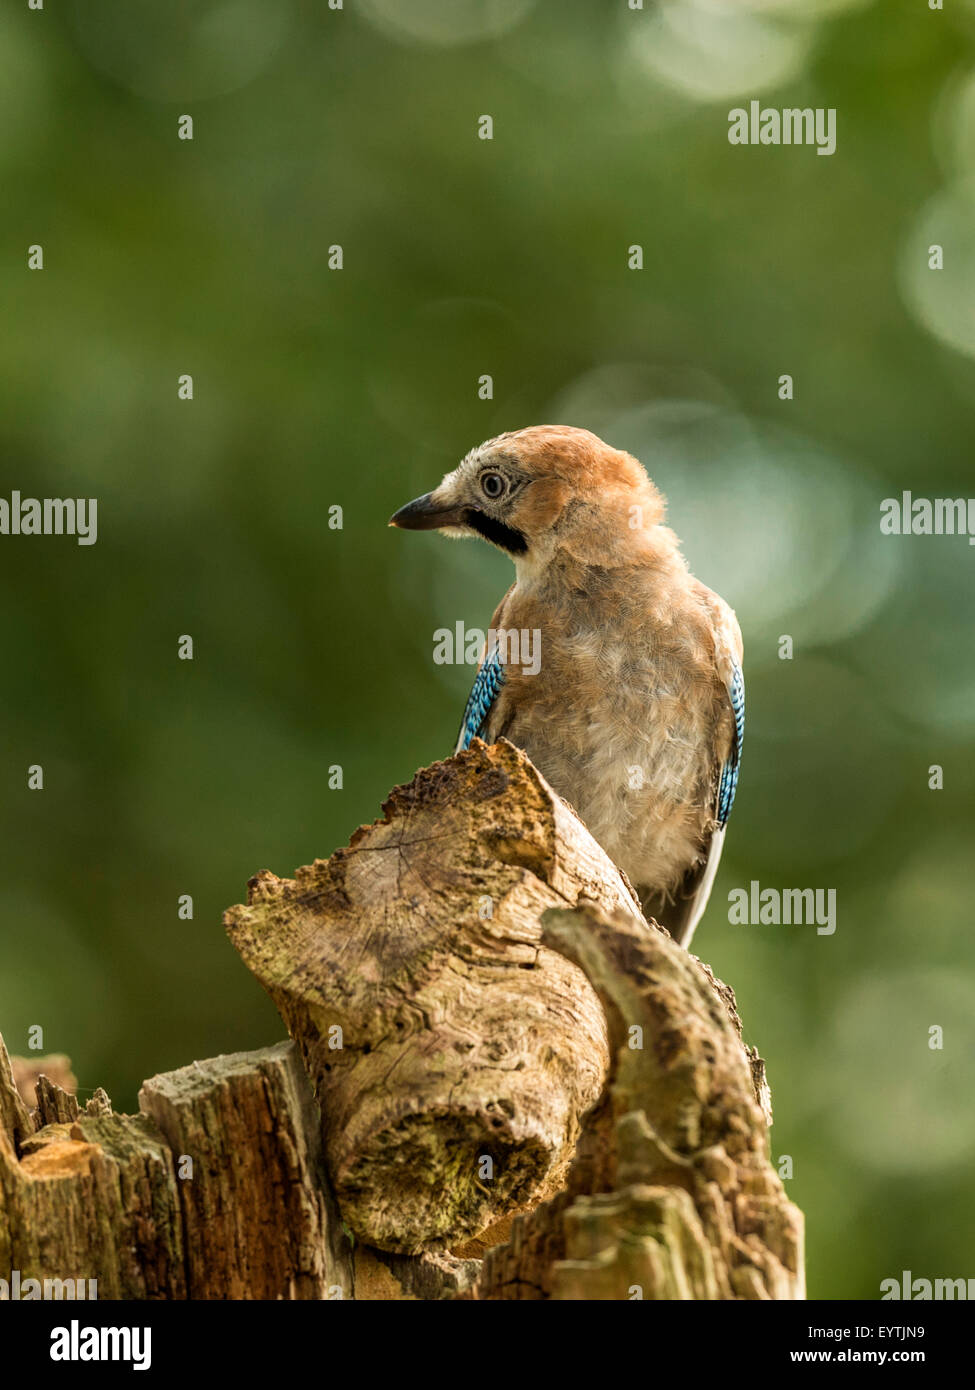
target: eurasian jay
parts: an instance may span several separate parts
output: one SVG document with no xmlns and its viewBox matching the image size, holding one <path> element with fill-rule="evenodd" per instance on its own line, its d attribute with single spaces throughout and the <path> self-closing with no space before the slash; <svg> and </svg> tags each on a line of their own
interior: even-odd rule
<svg viewBox="0 0 975 1390">
<path fill-rule="evenodd" d="M 690 574 L 673 531 L 663 525 L 665 501 L 638 461 L 583 429 L 540 425 L 500 435 L 472 450 L 436 489 L 398 510 L 389 524 L 406 529 L 437 529 L 452 537 L 480 536 L 506 552 L 515 563 L 516 579 L 494 613 L 488 642 L 468 701 L 455 751 L 467 748 L 475 735 L 490 743 L 503 736 L 524 750 L 554 789 L 575 808 L 594 836 L 635 887 L 645 911 L 687 946 L 709 898 L 737 785 L 744 728 L 742 637 L 732 608 Z M 540 633 L 541 658 L 533 675 L 517 635 Z"/>
</svg>

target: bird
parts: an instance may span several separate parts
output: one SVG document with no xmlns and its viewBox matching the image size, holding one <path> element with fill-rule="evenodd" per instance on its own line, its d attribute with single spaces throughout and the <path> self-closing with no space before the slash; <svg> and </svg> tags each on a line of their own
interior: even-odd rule
<svg viewBox="0 0 975 1390">
<path fill-rule="evenodd" d="M 580 427 L 543 425 L 504 432 L 472 449 L 436 488 L 399 508 L 388 525 L 407 530 L 435 529 L 452 538 L 480 537 L 507 554 L 514 564 L 515 580 L 496 608 L 454 750 L 466 750 L 475 737 L 492 744 L 503 737 L 522 749 L 558 795 L 573 807 L 595 838 L 633 886 L 644 912 L 687 948 L 710 897 L 738 784 L 744 732 L 743 642 L 735 613 L 723 599 L 691 575 L 676 535 L 665 523 L 666 500 L 637 459 Z M 540 644 L 537 660 L 526 661 L 525 637 Z"/>
</svg>

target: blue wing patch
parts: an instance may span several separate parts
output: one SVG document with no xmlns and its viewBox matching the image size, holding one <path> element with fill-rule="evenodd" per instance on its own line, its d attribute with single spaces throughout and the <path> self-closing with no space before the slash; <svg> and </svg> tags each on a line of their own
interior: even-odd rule
<svg viewBox="0 0 975 1390">
<path fill-rule="evenodd" d="M 503 662 L 499 649 L 495 646 L 486 656 L 478 671 L 465 709 L 456 751 L 466 750 L 474 737 L 479 736 L 505 679 Z"/>
<path fill-rule="evenodd" d="M 717 816 L 718 824 L 723 827 L 727 822 L 733 806 L 738 781 L 745 722 L 745 697 L 743 675 L 738 663 L 734 663 L 732 679 L 729 688 L 729 695 L 735 720 L 735 735 L 732 749 L 728 759 L 722 768 L 719 786 Z"/>
</svg>

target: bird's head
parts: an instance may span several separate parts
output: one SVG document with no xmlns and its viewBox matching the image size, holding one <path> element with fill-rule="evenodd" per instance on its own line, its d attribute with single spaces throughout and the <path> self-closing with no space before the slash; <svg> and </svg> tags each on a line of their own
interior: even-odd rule
<svg viewBox="0 0 975 1390">
<path fill-rule="evenodd" d="M 451 536 L 481 536 L 510 555 L 518 566 L 544 564 L 560 543 L 569 545 L 583 559 L 582 549 L 605 547 L 608 530 L 623 527 L 635 531 L 654 526 L 663 519 L 664 501 L 636 458 L 613 448 L 588 431 L 565 426 L 538 426 L 500 435 L 473 449 L 437 488 L 407 504 L 394 514 L 389 525 L 405 529 L 437 529 Z"/>
</svg>

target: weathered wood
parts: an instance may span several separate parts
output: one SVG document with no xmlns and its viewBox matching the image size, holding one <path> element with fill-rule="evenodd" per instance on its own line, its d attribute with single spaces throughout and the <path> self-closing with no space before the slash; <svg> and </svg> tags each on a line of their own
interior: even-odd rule
<svg viewBox="0 0 975 1390">
<path fill-rule="evenodd" d="M 625 916 L 608 917 L 587 904 L 574 912 L 547 912 L 542 939 L 582 966 L 606 1009 L 614 1055 L 613 1077 L 604 1102 L 590 1115 L 563 1193 L 515 1221 L 511 1242 L 487 1252 L 479 1281 L 468 1298 L 796 1299 L 804 1297 L 802 1214 L 788 1199 L 768 1156 L 768 1121 L 758 1093 L 766 1088 L 760 1059 L 742 1044 L 733 993 L 659 928 L 642 932 Z"/>
<path fill-rule="evenodd" d="M 193 1298 L 309 1299 L 352 1295 L 350 1248 L 322 1166 L 321 1117 L 291 1042 L 262 1051 L 220 1057 L 153 1078 L 140 1089 L 140 1109 L 158 1125 L 176 1165 L 181 1211 L 188 1285 Z"/>
<path fill-rule="evenodd" d="M 45 1077 L 66 1093 L 75 1094 L 77 1090 L 77 1080 L 72 1070 L 69 1057 L 61 1053 L 33 1055 L 29 1058 L 15 1057 L 10 1059 L 14 1082 L 21 1096 L 29 1108 L 37 1106 L 36 1087 L 41 1078 Z"/>
<path fill-rule="evenodd" d="M 30 1137 L 18 1153 L 5 1134 L 0 1134 L 0 1270 L 20 1271 L 21 1279 L 96 1281 L 98 1298 L 185 1297 L 181 1230 L 170 1154 L 145 1116 L 109 1116 L 46 1125 Z"/>
<path fill-rule="evenodd" d="M 69 1123 L 77 1119 L 81 1113 L 76 1095 L 67 1091 L 45 1074 L 41 1072 L 35 1085 L 37 1106 L 35 1120 L 38 1129 L 44 1125 Z"/>
<path fill-rule="evenodd" d="M 359 1301 L 433 1301 L 452 1300 L 473 1287 L 481 1268 L 480 1259 L 463 1259 L 440 1253 L 426 1253 L 415 1256 L 397 1255 L 359 1244 L 355 1251 L 355 1298 Z"/>
<path fill-rule="evenodd" d="M 147 1081 L 140 1096 L 140 1116 L 113 1115 L 105 1092 L 96 1092 L 86 1112 L 64 1121 L 45 1122 L 47 1111 L 77 1111 L 59 1088 L 38 1083 L 40 1129 L 35 1130 L 23 1104 L 15 1105 L 11 1065 L 0 1042 L 0 1095 L 5 1106 L 0 1130 L 0 1270 L 18 1270 L 22 1280 L 96 1280 L 98 1298 L 321 1298 L 353 1295 L 352 1254 L 322 1164 L 320 1115 L 291 1042 L 256 1052 L 219 1058 Z"/>
<path fill-rule="evenodd" d="M 35 1126 L 29 1107 L 16 1082 L 15 1064 L 9 1056 L 3 1041 L 0 1036 L 0 1143 L 4 1137 L 9 1147 L 14 1148 L 34 1132 Z"/>
<path fill-rule="evenodd" d="M 609 1061 L 605 1014 L 581 970 L 541 941 L 540 915 L 548 908 L 591 899 L 628 917 L 636 930 L 649 931 L 627 884 L 569 806 L 557 797 L 523 753 L 504 741 L 489 748 L 476 739 L 469 751 L 420 771 L 409 786 L 397 788 L 383 806 L 384 818 L 356 833 L 347 847 L 283 880 L 266 871 L 250 881 L 248 904 L 228 910 L 225 924 L 236 947 L 276 1003 L 301 1052 L 326 1120 L 326 1158 L 344 1218 L 360 1239 L 383 1250 L 405 1253 L 449 1249 L 505 1216 L 559 1191 L 585 1115 L 602 1093 Z"/>
<path fill-rule="evenodd" d="M 226 927 L 245 960 L 273 996 L 296 1042 L 197 1063 L 144 1083 L 138 1116 L 116 1115 L 100 1089 L 79 1112 L 65 1058 L 12 1062 L 0 1042 L 0 1271 L 19 1271 L 22 1279 L 97 1279 L 99 1298 L 618 1299 L 802 1298 L 802 1221 L 768 1159 L 770 1104 L 763 1062 L 743 1042 L 733 992 L 639 912 L 631 890 L 569 808 L 513 746 L 475 744 L 469 752 L 422 771 L 385 802 L 383 819 L 358 831 L 348 847 L 284 880 L 264 872 L 251 881 L 248 905 L 229 910 Z"/>
</svg>

